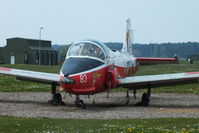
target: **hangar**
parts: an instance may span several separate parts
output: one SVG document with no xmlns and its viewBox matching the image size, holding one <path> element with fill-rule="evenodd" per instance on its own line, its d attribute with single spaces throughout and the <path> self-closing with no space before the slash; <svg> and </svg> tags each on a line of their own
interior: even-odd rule
<svg viewBox="0 0 199 133">
<path fill-rule="evenodd" d="M 3 47 L 0 47 L 0 64 L 3 64 Z"/>
<path fill-rule="evenodd" d="M 0 62 L 2 57 L 2 60 L 3 64 L 31 64 L 50 65 L 57 65 L 58 61 L 58 51 L 54 50 L 51 46 L 51 41 L 45 40 L 41 40 L 22 38 L 17 37 L 15 38 L 11 38 L 7 39 L 7 44 L 3 49 L 0 49 Z"/>
</svg>

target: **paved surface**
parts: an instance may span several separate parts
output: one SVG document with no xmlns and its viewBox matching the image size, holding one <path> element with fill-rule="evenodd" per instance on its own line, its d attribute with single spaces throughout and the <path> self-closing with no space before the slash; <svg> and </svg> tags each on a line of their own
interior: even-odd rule
<svg viewBox="0 0 199 133">
<path fill-rule="evenodd" d="M 125 104 L 126 99 L 125 96 L 126 94 L 123 92 L 118 92 L 110 93 L 107 100 L 107 93 L 102 93 L 95 96 L 97 97 L 91 96 L 89 100 L 88 96 L 83 96 L 81 97 L 87 105 L 87 109 L 76 108 L 74 104 L 75 97 L 71 98 L 68 94 L 64 97 L 64 101 L 67 105 L 60 106 L 52 105 L 47 102 L 51 99 L 51 94 L 47 92 L 11 92 L 7 93 L 3 92 L 0 92 L 0 116 L 7 116 L 30 117 L 36 117 L 59 118 L 73 118 L 88 119 L 86 118 L 95 119 L 118 119 L 141 118 L 174 118 L 178 117 L 183 118 L 199 118 L 199 95 L 195 95 L 187 94 L 188 95 L 180 94 L 152 94 L 150 105 L 149 107 L 143 107 L 133 105 L 141 99 L 141 94 L 137 94 L 137 100 L 134 100 L 133 95 L 134 94 L 130 94 L 130 103 L 127 107 Z M 95 104 L 93 104 L 93 100 L 95 97 Z M 62 92 L 62 97 L 64 94 Z"/>
</svg>

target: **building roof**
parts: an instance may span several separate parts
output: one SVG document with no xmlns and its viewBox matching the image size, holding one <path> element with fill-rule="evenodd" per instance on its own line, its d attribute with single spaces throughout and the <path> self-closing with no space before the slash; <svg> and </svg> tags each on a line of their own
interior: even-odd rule
<svg viewBox="0 0 199 133">
<path fill-rule="evenodd" d="M 33 50 L 40 50 L 38 49 L 42 50 L 55 51 L 52 47 L 51 42 L 52 41 L 44 40 L 32 39 L 24 38 L 17 37 L 13 38 L 8 38 L 7 41 L 11 40 L 14 41 L 24 40 L 23 44 L 24 43 L 30 48 Z M 17 41 L 16 44 L 18 43 Z M 39 47 L 40 44 L 40 49 Z M 8 42 L 7 43 L 8 45 Z"/>
<path fill-rule="evenodd" d="M 18 39 L 31 40 L 39 41 L 39 39 L 35 39 L 27 38 L 15 37 L 13 38 L 7 38 L 7 40 L 12 39 Z M 52 42 L 49 40 L 43 40 L 42 38 L 42 41 L 49 41 Z"/>
</svg>

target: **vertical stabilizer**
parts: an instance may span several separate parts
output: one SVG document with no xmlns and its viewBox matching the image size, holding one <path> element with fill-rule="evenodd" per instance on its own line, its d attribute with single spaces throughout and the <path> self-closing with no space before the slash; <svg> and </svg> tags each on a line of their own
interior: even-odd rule
<svg viewBox="0 0 199 133">
<path fill-rule="evenodd" d="M 131 21 L 129 17 L 126 21 L 126 31 L 124 44 L 122 50 L 124 52 L 130 54 L 132 54 L 132 34 L 131 25 Z"/>
</svg>

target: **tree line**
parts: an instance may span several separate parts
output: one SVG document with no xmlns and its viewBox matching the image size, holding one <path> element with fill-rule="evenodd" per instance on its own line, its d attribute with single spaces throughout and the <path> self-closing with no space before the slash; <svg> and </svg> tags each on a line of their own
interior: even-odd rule
<svg viewBox="0 0 199 133">
<path fill-rule="evenodd" d="M 133 52 L 136 57 L 164 57 L 170 58 L 168 57 L 173 57 L 176 55 L 181 58 L 187 58 L 188 55 L 195 55 L 199 54 L 199 43 L 197 42 L 184 42 L 180 43 L 165 43 L 157 44 L 159 43 L 143 44 L 133 44 Z M 122 46 L 122 43 L 114 43 L 110 42 L 105 44 L 112 49 L 121 50 Z"/>
<path fill-rule="evenodd" d="M 180 58 L 187 58 L 188 55 L 199 55 L 199 43 L 197 42 L 184 42 L 180 43 L 159 43 L 143 44 L 139 44 L 137 43 L 133 44 L 133 52 L 136 57 L 161 57 L 168 58 L 173 57 L 176 55 Z M 104 43 L 111 49 L 116 50 L 121 50 L 122 48 L 123 43 L 115 42 Z M 53 45 L 62 53 L 66 53 L 70 45 Z M 57 48 L 58 47 L 60 48 Z"/>
</svg>

